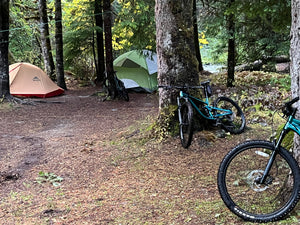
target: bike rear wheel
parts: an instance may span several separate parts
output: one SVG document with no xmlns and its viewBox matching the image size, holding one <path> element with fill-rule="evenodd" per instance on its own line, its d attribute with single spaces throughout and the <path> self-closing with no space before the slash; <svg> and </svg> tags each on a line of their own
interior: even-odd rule
<svg viewBox="0 0 300 225">
<path fill-rule="evenodd" d="M 124 84 L 123 81 L 122 81 L 118 79 L 117 80 L 118 84 L 117 89 L 118 87 L 118 93 L 119 97 L 125 100 L 125 101 L 129 101 L 129 96 Z"/>
<path fill-rule="evenodd" d="M 274 143 L 266 141 L 255 141 L 257 140 L 243 143 L 237 146 L 226 155 L 220 165 L 218 173 L 218 186 L 221 197 L 228 208 L 235 214 L 245 220 L 256 222 L 268 222 L 278 220 L 287 215 L 295 206 L 299 199 L 299 194 L 300 174 L 299 167 L 296 161 L 288 151 L 281 146 L 280 149 L 271 168 L 270 172 L 267 176 L 266 180 L 262 185 L 257 182 L 263 173 L 269 160 L 270 155 L 274 149 Z"/>
<path fill-rule="evenodd" d="M 119 93 L 119 96 L 126 101 L 129 101 L 129 96 L 127 90 L 124 88 L 122 88 Z"/>
<path fill-rule="evenodd" d="M 184 148 L 188 148 L 190 145 L 192 141 L 193 131 L 193 126 L 192 122 L 193 114 L 193 110 L 192 106 L 190 102 L 185 102 L 178 108 L 179 112 L 178 112 L 180 124 L 179 123 L 180 135 L 181 143 Z"/>
<path fill-rule="evenodd" d="M 239 134 L 243 132 L 245 127 L 246 123 L 245 117 L 240 107 L 234 101 L 229 98 L 225 97 L 220 97 L 216 99 L 214 103 L 214 107 L 222 109 L 231 110 L 232 114 L 231 115 L 227 115 L 220 117 L 220 122 L 223 128 L 227 131 L 234 134 Z"/>
</svg>

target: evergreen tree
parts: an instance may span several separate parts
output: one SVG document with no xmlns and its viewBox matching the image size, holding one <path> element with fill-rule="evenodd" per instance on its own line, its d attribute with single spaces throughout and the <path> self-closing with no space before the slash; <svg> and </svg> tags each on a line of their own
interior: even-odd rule
<svg viewBox="0 0 300 225">
<path fill-rule="evenodd" d="M 56 54 L 56 71 L 57 85 L 62 88 L 66 90 L 67 89 L 65 81 L 64 72 L 64 67 L 63 48 L 63 36 L 62 21 L 62 17 L 61 0 L 56 0 L 55 3 L 55 34 Z"/>
<path fill-rule="evenodd" d="M 236 37 L 235 30 L 235 26 L 234 15 L 231 11 L 227 17 L 228 29 L 228 48 L 227 67 L 227 87 L 233 87 L 234 85 L 234 80 L 235 80 L 234 76 L 236 60 L 235 57 L 235 35 Z M 236 1 L 234 0 L 229 0 L 228 4 L 228 8 L 230 9 L 234 3 Z"/>
<path fill-rule="evenodd" d="M 41 40 L 41 44 L 42 52 L 44 60 L 44 64 L 46 71 L 48 75 L 52 80 L 56 80 L 55 73 L 55 67 L 52 52 L 51 43 L 49 35 L 48 15 L 47 12 L 47 0 L 38 0 L 39 13 L 40 19 L 40 26 Z"/>
<path fill-rule="evenodd" d="M 193 0 L 180 0 L 176 1 L 160 0 L 156 0 L 156 12 L 155 10 L 157 41 L 158 81 L 159 85 L 197 85 L 199 81 L 197 66 L 198 62 L 195 56 L 195 48 L 193 30 Z M 170 104 L 176 104 L 176 96 L 172 90 L 160 89 L 159 92 L 159 104 L 161 111 Z"/>
<path fill-rule="evenodd" d="M 299 80 L 300 72 L 300 50 L 299 52 L 300 44 L 300 35 L 299 31 L 300 27 L 300 17 L 297 15 L 300 15 L 300 0 L 292 0 L 292 13 L 291 34 L 290 52 L 291 64 L 290 68 L 291 78 L 291 85 L 292 97 L 296 97 L 300 96 L 300 78 Z M 294 140 L 294 149 L 293 153 L 297 161 L 300 162 L 300 137 L 297 135 L 295 135 Z M 298 104 L 298 108 L 297 115 L 296 115 L 299 119 L 300 113 L 300 104 Z"/>
<path fill-rule="evenodd" d="M 113 98 L 117 97 L 117 89 L 116 84 L 114 78 L 113 61 L 112 42 L 112 38 L 111 25 L 112 27 L 111 18 L 112 20 L 111 13 L 111 5 L 110 0 L 103 0 L 104 23 L 105 41 L 106 62 L 106 73 L 109 84 L 109 95 Z"/>
<path fill-rule="evenodd" d="M 95 11 L 94 9 L 95 14 L 96 32 L 96 37 L 97 49 L 96 54 L 97 52 L 97 58 L 95 59 L 96 71 L 96 83 L 100 83 L 104 81 L 105 64 L 104 51 L 104 47 L 103 28 L 103 13 L 102 0 L 95 0 Z"/>
<path fill-rule="evenodd" d="M 9 86 L 9 70 L 8 57 L 9 35 L 9 0 L 3 0 L 1 1 L 0 2 L 0 98 L 11 98 Z"/>
</svg>

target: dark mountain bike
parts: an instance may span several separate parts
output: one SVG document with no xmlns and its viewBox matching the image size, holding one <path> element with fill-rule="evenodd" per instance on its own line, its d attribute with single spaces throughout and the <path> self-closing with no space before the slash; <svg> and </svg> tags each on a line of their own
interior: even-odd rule
<svg viewBox="0 0 300 225">
<path fill-rule="evenodd" d="M 105 71 L 105 79 L 103 83 L 104 87 L 105 91 L 106 89 L 107 94 L 105 98 L 102 100 L 104 101 L 110 96 L 112 96 L 112 98 L 116 98 L 114 97 L 119 96 L 117 97 L 126 101 L 129 101 L 129 97 L 128 92 L 125 87 L 124 82 L 119 79 L 118 79 L 116 75 L 116 71 L 113 72 L 114 80 L 114 81 L 116 88 L 117 93 L 110 93 L 110 89 L 111 90 L 109 81 L 107 77 L 107 73 Z"/>
<path fill-rule="evenodd" d="M 241 109 L 236 102 L 229 98 L 223 96 L 216 99 L 211 106 L 209 99 L 212 94 L 212 90 L 210 85 L 210 81 L 205 81 L 201 82 L 201 86 L 159 86 L 159 88 L 166 88 L 170 89 L 175 88 L 180 90 L 177 99 L 178 109 L 179 123 L 180 135 L 181 143 L 184 148 L 188 148 L 192 142 L 193 130 L 193 108 L 202 117 L 209 121 L 215 125 L 219 125 L 229 132 L 234 134 L 238 134 L 244 131 L 245 125 L 246 124 L 245 117 Z M 203 89 L 205 100 L 200 99 L 189 94 L 189 89 Z"/>
<path fill-rule="evenodd" d="M 298 101 L 298 97 L 286 103 L 283 108 L 283 116 L 288 120 L 283 128 L 277 141 L 272 142 L 259 140 L 251 140 L 238 145 L 229 152 L 224 158 L 220 165 L 218 173 L 218 186 L 221 197 L 228 208 L 235 214 L 245 220 L 256 222 L 268 222 L 281 219 L 289 213 L 296 205 L 300 196 L 300 170 L 298 164 L 290 152 L 281 146 L 281 144 L 286 134 L 290 131 L 296 132 L 300 136 L 300 120 L 295 119 L 295 114 L 297 109 L 292 107 L 292 104 Z"/>
</svg>

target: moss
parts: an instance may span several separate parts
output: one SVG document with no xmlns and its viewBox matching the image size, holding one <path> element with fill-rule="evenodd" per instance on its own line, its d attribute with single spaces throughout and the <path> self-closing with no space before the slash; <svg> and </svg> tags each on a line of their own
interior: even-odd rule
<svg viewBox="0 0 300 225">
<path fill-rule="evenodd" d="M 179 1 L 170 1 L 170 3 L 169 3 L 172 14 L 177 14 L 182 13 L 183 9 L 182 8 L 181 2 Z"/>
<path fill-rule="evenodd" d="M 169 106 L 162 109 L 157 121 L 151 126 L 152 134 L 156 139 L 161 140 L 168 136 L 174 136 L 178 134 L 179 125 L 178 124 L 178 120 L 177 105 L 169 105 Z"/>
<path fill-rule="evenodd" d="M 293 132 L 289 132 L 285 137 L 283 140 L 282 144 L 281 145 L 288 150 L 292 149 L 293 147 L 293 142 L 294 134 Z M 280 135 L 280 133 L 283 128 L 285 124 L 278 126 L 276 133 L 276 137 L 277 141 Z"/>
</svg>

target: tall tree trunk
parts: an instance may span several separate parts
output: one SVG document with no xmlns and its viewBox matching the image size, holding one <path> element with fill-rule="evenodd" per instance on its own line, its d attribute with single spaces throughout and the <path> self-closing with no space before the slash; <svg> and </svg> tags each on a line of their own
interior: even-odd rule
<svg viewBox="0 0 300 225">
<path fill-rule="evenodd" d="M 38 0 L 39 11 L 40 21 L 41 44 L 43 58 L 44 58 L 45 69 L 48 75 L 52 80 L 56 80 L 55 73 L 55 67 L 53 58 L 52 53 L 50 40 L 49 35 L 48 17 L 47 14 L 47 0 Z"/>
<path fill-rule="evenodd" d="M 228 16 L 228 31 L 229 35 L 228 44 L 228 50 L 227 69 L 228 76 L 227 79 L 227 87 L 233 87 L 234 85 L 234 78 L 235 60 L 235 31 L 234 14 L 232 13 L 231 12 Z M 228 6 L 229 10 L 233 4 L 234 4 L 235 0 L 229 0 Z"/>
<path fill-rule="evenodd" d="M 193 0 L 193 19 L 194 35 L 195 49 L 196 53 L 196 57 L 198 61 L 198 69 L 199 71 L 203 71 L 203 67 L 201 55 L 200 51 L 199 40 L 198 31 L 197 14 L 197 9 L 196 4 L 197 0 Z"/>
<path fill-rule="evenodd" d="M 291 60 L 290 66 L 291 82 L 291 86 L 292 96 L 295 97 L 300 96 L 300 77 L 299 79 L 300 73 L 300 34 L 299 32 L 300 28 L 300 0 L 292 0 L 292 13 L 291 30 L 290 34 L 291 38 L 290 45 L 290 62 Z M 298 162 L 300 162 L 300 139 L 298 135 L 295 135 L 294 140 L 294 149 L 293 153 Z M 300 105 L 298 102 L 298 105 L 297 118 L 300 118 Z"/>
<path fill-rule="evenodd" d="M 55 3 L 55 33 L 56 53 L 56 71 L 57 85 L 62 88 L 66 90 L 67 89 L 65 81 L 64 71 L 63 52 L 63 36 L 62 21 L 62 17 L 61 0 L 56 0 Z"/>
<path fill-rule="evenodd" d="M 196 85 L 199 83 L 199 79 L 197 67 L 198 62 L 195 56 L 195 48 L 193 30 L 193 0 L 179 0 L 175 1 L 163 0 L 156 0 L 155 13 L 156 25 L 157 41 L 158 81 L 159 85 Z M 177 93 L 171 90 L 161 89 L 160 87 L 159 92 L 159 106 L 161 110 L 171 104 L 176 104 L 176 99 Z"/>
<path fill-rule="evenodd" d="M 111 7 L 110 0 L 103 0 L 104 23 L 105 41 L 106 64 L 106 71 L 108 80 L 110 85 L 109 86 L 109 91 L 111 98 L 115 98 L 117 93 L 116 89 L 116 85 L 114 80 L 113 61 L 112 42 L 112 35 L 111 28 L 112 24 L 111 19 Z"/>
<path fill-rule="evenodd" d="M 96 80 L 96 84 L 99 83 L 103 82 L 104 78 L 105 67 L 104 48 L 103 28 L 103 21 L 102 12 L 103 14 L 102 0 L 95 0 L 95 20 L 97 28 L 96 30 L 96 34 L 97 40 L 96 38 L 97 48 L 97 59 L 95 63 L 96 67 L 96 73 L 97 77 Z"/>
<path fill-rule="evenodd" d="M 9 0 L 1 0 L 0 3 L 0 98 L 11 98 L 9 84 L 9 68 L 8 57 L 9 35 Z"/>
</svg>

